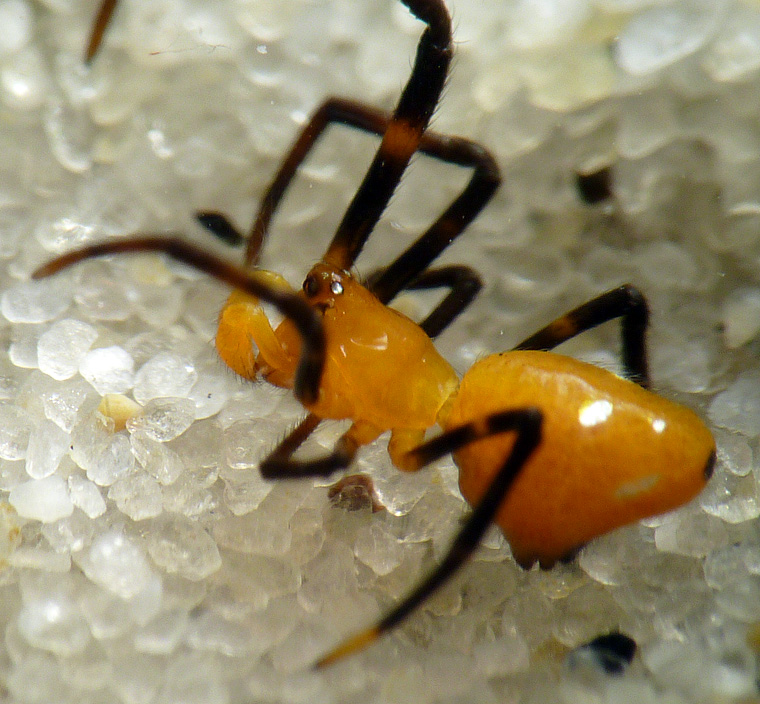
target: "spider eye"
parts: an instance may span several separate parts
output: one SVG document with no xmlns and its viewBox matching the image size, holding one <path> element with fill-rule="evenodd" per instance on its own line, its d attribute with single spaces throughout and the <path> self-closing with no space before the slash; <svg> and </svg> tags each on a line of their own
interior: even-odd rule
<svg viewBox="0 0 760 704">
<path fill-rule="evenodd" d="M 316 296 L 319 290 L 319 284 L 317 280 L 313 275 L 308 275 L 304 281 L 303 286 L 303 290 L 307 297 L 311 297 Z"/>
<path fill-rule="evenodd" d="M 331 292 L 335 295 L 339 295 L 343 293 L 344 289 L 342 284 L 338 281 L 333 281 L 330 286 Z"/>
</svg>

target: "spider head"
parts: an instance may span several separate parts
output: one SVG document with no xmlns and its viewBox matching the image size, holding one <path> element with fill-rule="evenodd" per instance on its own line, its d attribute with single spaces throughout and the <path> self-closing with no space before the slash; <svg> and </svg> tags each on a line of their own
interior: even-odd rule
<svg viewBox="0 0 760 704">
<path fill-rule="evenodd" d="M 335 307 L 338 300 L 356 283 L 348 272 L 320 262 L 311 270 L 305 279 L 303 285 L 303 294 L 311 305 L 323 313 Z"/>
</svg>

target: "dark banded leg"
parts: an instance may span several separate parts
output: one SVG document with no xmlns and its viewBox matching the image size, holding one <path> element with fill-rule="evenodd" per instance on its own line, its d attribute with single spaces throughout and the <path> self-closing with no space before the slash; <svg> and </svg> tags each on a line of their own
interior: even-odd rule
<svg viewBox="0 0 760 704">
<path fill-rule="evenodd" d="M 255 263 L 274 209 L 301 161 L 329 122 L 336 121 L 383 135 L 379 149 L 362 183 L 351 202 L 323 260 L 345 270 L 351 267 L 385 208 L 412 156 L 418 149 L 445 82 L 453 50 L 450 19 L 442 0 L 401 0 L 413 14 L 428 25 L 420 40 L 413 69 L 393 116 L 389 119 L 380 112 L 353 102 L 334 99 L 322 106 L 297 141 L 265 197 L 249 240 L 246 263 Z"/>
<path fill-rule="evenodd" d="M 476 548 L 523 466 L 541 440 L 542 413 L 535 407 L 498 413 L 446 432 L 409 452 L 421 467 L 478 439 L 504 432 L 515 432 L 517 436 L 510 455 L 461 529 L 441 562 L 432 573 L 395 608 L 375 625 L 348 639 L 318 661 L 314 667 L 322 668 L 369 645 L 384 633 L 397 625 L 453 575 Z"/>
<path fill-rule="evenodd" d="M 411 158 L 418 148 L 444 86 L 453 51 L 450 16 L 442 0 L 402 0 L 414 16 L 428 25 L 421 37 L 411 75 L 403 91 L 392 118 L 385 131 L 379 148 L 362 183 L 351 202 L 323 259 L 327 263 L 348 270 L 353 264 L 387 205 Z"/>
<path fill-rule="evenodd" d="M 252 228 L 247 237 L 238 231 L 223 214 L 213 211 L 203 211 L 195 214 L 200 223 L 221 239 L 232 244 L 247 242 L 243 265 L 252 266 L 256 264 L 275 212 L 298 169 L 323 133 L 330 124 L 337 123 L 382 136 L 391 120 L 385 112 L 361 103 L 339 98 L 328 98 L 313 114 L 293 145 L 264 195 Z"/>
<path fill-rule="evenodd" d="M 410 265 L 391 264 L 396 268 L 385 280 L 382 301 L 387 302 L 425 267 L 468 226 L 488 201 L 500 183 L 500 174 L 495 160 L 485 148 L 466 139 L 442 135 L 431 131 L 423 134 L 418 150 L 430 157 L 465 168 L 474 168 L 474 173 L 466 189 L 415 246 L 415 254 L 401 255 L 413 260 Z M 298 168 L 328 126 L 336 123 L 382 136 L 392 119 L 384 112 L 361 103 L 338 98 L 330 98 L 318 108 L 294 144 L 264 196 L 252 228 L 247 237 L 238 231 L 223 214 L 213 211 L 201 211 L 196 216 L 200 223 L 221 239 L 231 244 L 238 244 L 248 240 L 243 264 L 251 266 L 256 264 L 273 217 Z"/>
<path fill-rule="evenodd" d="M 332 452 L 326 456 L 310 460 L 295 460 L 292 456 L 315 429 L 322 419 L 310 413 L 277 447 L 261 464 L 260 469 L 263 477 L 270 480 L 295 479 L 314 476 L 326 476 L 351 464 L 359 447 L 373 441 L 380 435 L 381 431 L 365 424 L 361 425 L 356 423 L 338 440 Z"/>
<path fill-rule="evenodd" d="M 433 269 L 428 269 L 405 287 L 410 290 L 426 290 L 431 288 L 446 287 L 450 289 L 449 293 L 443 299 L 419 325 L 430 338 L 435 338 L 472 302 L 482 288 L 482 283 L 479 274 L 469 267 L 452 265 Z"/>
<path fill-rule="evenodd" d="M 161 252 L 179 261 L 202 271 L 238 289 L 272 304 L 284 316 L 291 319 L 299 332 L 302 340 L 302 350 L 296 373 L 294 393 L 305 405 L 317 400 L 325 358 L 325 335 L 319 315 L 297 294 L 272 287 L 253 272 L 228 263 L 178 238 L 171 238 L 146 236 L 97 244 L 63 254 L 32 273 L 32 278 L 44 278 L 85 259 L 109 254 L 152 251 Z"/>
<path fill-rule="evenodd" d="M 515 347 L 514 350 L 549 350 L 577 335 L 615 318 L 621 318 L 622 346 L 622 359 L 625 373 L 628 378 L 645 388 L 649 388 L 650 384 L 646 346 L 646 335 L 649 313 L 646 300 L 640 290 L 629 283 L 602 294 L 557 319 Z"/>
<path fill-rule="evenodd" d="M 440 137 L 436 156 L 454 164 L 473 167 L 474 172 L 467 186 L 428 230 L 393 262 L 374 283 L 371 289 L 381 302 L 387 303 L 419 276 L 471 223 L 491 198 L 501 182 L 500 172 L 492 155 L 484 148 L 472 142 L 456 138 Z"/>
<path fill-rule="evenodd" d="M 90 64 L 99 49 L 101 43 L 106 29 L 109 23 L 118 2 L 118 0 L 103 0 L 96 16 L 86 49 L 84 58 L 85 64 Z"/>
<path fill-rule="evenodd" d="M 443 267 L 426 270 L 410 283 L 405 286 L 403 290 L 425 290 L 437 288 L 448 288 L 449 292 L 443 299 L 428 315 L 419 325 L 429 337 L 435 338 L 470 304 L 482 288 L 482 282 L 476 271 L 466 266 L 451 265 Z M 381 277 L 385 270 L 381 269 L 371 274 L 368 278 L 366 284 L 369 289 L 373 291 L 373 282 Z"/>
</svg>

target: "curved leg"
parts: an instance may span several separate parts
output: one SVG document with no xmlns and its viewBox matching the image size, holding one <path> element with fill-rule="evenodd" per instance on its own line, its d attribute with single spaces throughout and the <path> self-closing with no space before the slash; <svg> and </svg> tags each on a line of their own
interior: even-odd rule
<svg viewBox="0 0 760 704">
<path fill-rule="evenodd" d="M 375 281 L 371 290 L 384 304 L 393 299 L 397 293 L 417 278 L 469 225 L 489 201 L 501 183 L 501 176 L 495 160 L 485 148 L 463 139 L 442 137 L 438 148 L 439 158 L 445 154 L 445 161 L 474 168 L 474 172 L 467 186 L 425 233 L 384 270 L 383 274 Z"/>
<path fill-rule="evenodd" d="M 318 109 L 297 140 L 265 195 L 250 235 L 245 260 L 247 264 L 255 263 L 274 212 L 298 167 L 328 124 L 337 122 L 382 136 L 381 144 L 365 178 L 354 197 L 324 257 L 324 261 L 345 269 L 351 267 L 385 208 L 413 154 L 419 150 L 436 158 L 459 165 L 476 168 L 470 184 L 423 237 L 385 277 L 379 298 L 385 303 L 427 267 L 432 260 L 467 226 L 488 200 L 500 182 L 498 169 L 493 158 L 485 149 L 468 140 L 427 133 L 426 128 L 444 85 L 452 53 L 450 21 L 442 0 L 403 0 L 411 12 L 429 25 L 420 41 L 412 73 L 394 113 L 390 118 L 383 112 L 356 102 L 334 98 L 327 101 Z M 210 211 L 198 214 L 204 225 L 212 221 L 212 230 L 237 231 L 220 213 Z"/>
<path fill-rule="evenodd" d="M 163 253 L 227 283 L 235 288 L 273 304 L 281 314 L 293 321 L 302 338 L 302 350 L 296 374 L 294 393 L 306 405 L 317 400 L 325 356 L 325 336 L 320 317 L 300 296 L 270 284 L 266 277 L 230 264 L 178 238 L 154 237 L 146 236 L 97 244 L 63 254 L 35 271 L 32 278 L 43 278 L 56 273 L 82 260 L 107 254 L 150 251 Z"/>
<path fill-rule="evenodd" d="M 323 657 L 315 664 L 315 668 L 322 668 L 369 645 L 387 631 L 397 625 L 452 576 L 472 553 L 478 544 L 523 466 L 541 440 L 542 414 L 537 408 L 528 408 L 493 414 L 482 419 L 446 432 L 409 452 L 409 464 L 415 463 L 419 468 L 438 458 L 474 441 L 497 433 L 515 432 L 517 436 L 510 455 L 465 523 L 438 567 L 395 608 L 375 625 L 350 638 Z"/>
<path fill-rule="evenodd" d="M 646 331 L 648 324 L 649 312 L 645 297 L 636 287 L 627 284 L 602 294 L 557 319 L 515 347 L 514 350 L 550 350 L 571 338 L 585 331 L 616 318 L 621 318 L 622 346 L 622 358 L 626 376 L 645 388 L 649 388 L 650 384 L 646 347 Z"/>
<path fill-rule="evenodd" d="M 367 423 L 354 423 L 349 429 L 337 442 L 334 449 L 329 455 L 312 460 L 296 460 L 291 457 L 314 430 L 322 419 L 310 413 L 277 447 L 261 464 L 260 471 L 265 479 L 294 479 L 312 476 L 326 476 L 351 464 L 359 447 L 374 441 L 383 431 Z"/>
<path fill-rule="evenodd" d="M 450 291 L 441 302 L 419 325 L 431 338 L 437 337 L 471 303 L 481 290 L 482 284 L 480 277 L 473 269 L 463 266 L 451 266 L 437 269 L 429 269 L 415 279 L 407 288 L 411 290 L 419 290 L 442 286 L 450 287 Z"/>
<path fill-rule="evenodd" d="M 437 288 L 448 288 L 449 292 L 419 325 L 429 337 L 435 338 L 454 321 L 474 299 L 482 288 L 482 281 L 476 271 L 470 267 L 459 265 L 453 265 L 428 269 L 404 286 L 402 290 L 427 290 Z M 368 278 L 366 283 L 368 290 L 373 290 L 374 282 L 384 275 L 385 269 L 381 269 L 371 274 Z"/>
</svg>

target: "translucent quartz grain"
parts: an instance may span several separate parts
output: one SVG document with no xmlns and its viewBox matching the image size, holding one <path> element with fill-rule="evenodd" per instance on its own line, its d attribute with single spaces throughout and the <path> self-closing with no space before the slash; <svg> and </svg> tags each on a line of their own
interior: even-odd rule
<svg viewBox="0 0 760 704">
<path fill-rule="evenodd" d="M 7 460 L 18 460 L 26 457 L 30 437 L 33 430 L 34 418 L 26 411 L 10 404 L 0 404 L 0 457 Z"/>
<path fill-rule="evenodd" d="M 79 652 L 85 648 L 90 638 L 90 633 L 85 620 L 78 609 L 76 603 L 70 595 L 61 595 L 57 598 L 45 597 L 27 602 L 19 614 L 18 625 L 20 633 L 32 645 L 40 649 L 66 656 Z"/>
<path fill-rule="evenodd" d="M 135 471 L 116 480 L 110 487 L 108 491 L 108 498 L 115 502 L 118 509 L 134 521 L 139 521 L 154 517 L 160 514 L 163 509 L 161 488 L 157 481 L 145 472 Z"/>
<path fill-rule="evenodd" d="M 82 359 L 97 338 L 98 333 L 94 327 L 86 323 L 72 319 L 66 319 L 56 323 L 47 331 L 40 336 L 37 348 L 38 363 L 40 370 L 57 380 L 64 380 L 70 378 L 77 373 Z"/>
<path fill-rule="evenodd" d="M 135 459 L 131 449 L 129 440 L 125 434 L 120 433 L 105 438 L 92 463 L 86 468 L 88 479 L 101 486 L 110 486 L 119 479 L 129 475 L 134 471 Z"/>
<path fill-rule="evenodd" d="M 45 522 L 52 522 L 70 515 L 74 508 L 68 493 L 65 481 L 60 476 L 49 476 L 44 478 L 29 481 L 14 487 L 11 491 L 8 500 L 20 516 Z"/>
<path fill-rule="evenodd" d="M 135 429 L 130 432 L 130 441 L 133 453 L 138 461 L 146 471 L 163 485 L 173 484 L 181 475 L 185 468 L 177 453 L 156 440 L 143 430 Z"/>
<path fill-rule="evenodd" d="M 114 277 L 111 268 L 102 262 L 92 261 L 84 263 L 77 273 L 77 288 L 74 298 L 81 312 L 90 319 L 101 320 L 126 320 L 132 312 L 128 295 L 128 288 L 124 282 Z"/>
<path fill-rule="evenodd" d="M 404 546 L 398 542 L 397 537 L 389 533 L 382 525 L 372 524 L 359 532 L 356 539 L 355 548 L 355 555 L 378 575 L 388 574 L 401 564 L 403 557 Z"/>
<path fill-rule="evenodd" d="M 149 360 L 137 371 L 134 381 L 134 399 L 143 405 L 152 399 L 167 396 L 176 397 L 186 397 L 198 377 L 191 360 L 183 356 L 167 352 L 161 352 Z"/>
<path fill-rule="evenodd" d="M 188 619 L 188 613 L 178 608 L 160 613 L 139 630 L 135 636 L 135 648 L 140 652 L 156 654 L 170 654 L 180 643 L 185 631 Z"/>
<path fill-rule="evenodd" d="M 141 431 L 154 440 L 162 443 L 178 437 L 189 428 L 195 418 L 195 404 L 188 398 L 179 398 L 163 397 L 152 399 L 146 403 L 141 412 L 127 421 L 127 428 L 131 431 Z"/>
<path fill-rule="evenodd" d="M 59 384 L 54 388 L 42 390 L 42 400 L 45 416 L 63 430 L 70 433 L 74 426 L 78 422 L 80 414 L 88 403 L 94 403 L 96 396 L 89 384 L 80 378 L 76 377 L 69 381 Z"/>
<path fill-rule="evenodd" d="M 24 110 L 32 110 L 39 109 L 43 105 L 50 86 L 50 78 L 44 58 L 41 52 L 35 46 L 28 46 L 7 59 L 0 68 L 0 97 L 3 103 L 13 108 Z"/>
<path fill-rule="evenodd" d="M 258 469 L 233 469 L 229 471 L 221 471 L 221 477 L 225 484 L 224 495 L 225 504 L 234 515 L 243 515 L 256 509 L 272 490 L 272 483 L 263 479 Z"/>
<path fill-rule="evenodd" d="M 564 42 L 569 40 L 587 18 L 590 12 L 590 3 L 586 0 L 521 0 L 514 4 L 508 17 L 509 40 L 512 45 L 525 50 L 554 45 L 560 41 Z"/>
<path fill-rule="evenodd" d="M 129 353 L 119 346 L 112 346 L 94 349 L 85 354 L 79 364 L 79 373 L 102 395 L 113 393 L 124 393 L 132 388 L 134 377 L 134 361 Z"/>
<path fill-rule="evenodd" d="M 3 291 L 0 301 L 0 309 L 6 319 L 12 322 L 31 323 L 38 323 L 47 322 L 54 319 L 67 309 L 71 300 L 71 290 L 59 279 L 54 286 L 53 281 L 26 282 L 18 284 Z"/>
<path fill-rule="evenodd" d="M 760 515 L 760 490 L 756 476 L 752 474 L 740 477 L 727 472 L 716 477 L 715 482 L 711 483 L 699 499 L 700 506 L 709 514 L 720 518 L 729 524 L 736 524 L 751 520 Z"/>
<path fill-rule="evenodd" d="M 237 469 L 243 469 L 257 467 L 270 448 L 269 438 L 274 427 L 271 422 L 248 419 L 242 419 L 235 422 L 224 430 L 224 443 L 226 451 L 226 460 L 230 467 Z"/>
<path fill-rule="evenodd" d="M 7 686 L 11 694 L 19 700 L 25 699 L 35 704 L 50 701 L 56 701 L 65 689 L 57 664 L 52 657 L 34 653 L 21 663 L 15 664 L 8 676 Z"/>
<path fill-rule="evenodd" d="M 745 372 L 729 388 L 715 396 L 708 410 L 709 417 L 718 425 L 727 429 L 740 432 L 750 437 L 755 437 L 760 431 L 760 375 L 755 372 Z"/>
<path fill-rule="evenodd" d="M 90 518 L 96 518 L 101 515 L 106 511 L 106 504 L 96 484 L 78 475 L 70 475 L 68 479 L 68 487 L 70 496 L 73 504 L 79 508 Z"/>
<path fill-rule="evenodd" d="M 88 114 L 78 106 L 73 105 L 58 96 L 54 96 L 47 101 L 43 113 L 43 123 L 51 150 L 58 161 L 65 169 L 74 172 L 84 172 L 92 167 L 92 142 L 94 135 L 94 127 Z"/>
<path fill-rule="evenodd" d="M 92 543 L 83 561 L 83 569 L 89 578 L 122 599 L 130 599 L 148 587 L 153 574 L 152 569 L 143 550 L 134 540 L 117 531 L 109 531 L 102 534 Z"/>
<path fill-rule="evenodd" d="M 62 459 L 68 450 L 70 439 L 69 433 L 63 431 L 54 422 L 47 420 L 43 420 L 36 425 L 30 435 L 26 456 L 26 471 L 33 479 L 40 479 L 52 475 L 57 469 Z"/>
<path fill-rule="evenodd" d="M 113 481 L 120 471 L 129 471 L 130 463 L 129 457 L 124 453 L 123 436 L 118 434 L 114 435 L 115 425 L 113 419 L 95 411 L 84 416 L 72 429 L 70 453 L 72 460 L 81 468 L 108 483 Z M 100 466 L 101 458 L 105 464 L 105 469 Z"/>
<path fill-rule="evenodd" d="M 226 374 L 220 366 L 218 359 L 205 362 L 201 360 L 196 366 L 198 378 L 189 393 L 188 397 L 195 405 L 194 415 L 196 419 L 214 417 L 224 408 L 236 386 L 231 375 Z"/>
<path fill-rule="evenodd" d="M 718 81 L 734 81 L 741 80 L 760 66 L 760 13 L 755 7 L 740 5 L 726 19 L 709 48 L 704 62 L 708 70 Z"/>
<path fill-rule="evenodd" d="M 635 75 L 651 74 L 697 51 L 718 27 L 722 12 L 726 4 L 724 0 L 711 1 L 694 0 L 677 4 L 651 8 L 631 18 L 616 42 L 616 54 L 618 62 L 623 69 Z"/>
<path fill-rule="evenodd" d="M 174 515 L 153 522 L 148 543 L 148 551 L 154 563 L 171 573 L 175 573 L 194 581 L 204 579 L 218 570 L 222 563 L 216 543 L 202 526 L 183 517 Z"/>
<path fill-rule="evenodd" d="M 725 334 L 726 344 L 733 349 L 740 347 L 748 342 L 760 332 L 760 289 L 747 287 L 732 291 L 723 304 L 723 323 L 725 327 Z"/>
</svg>

